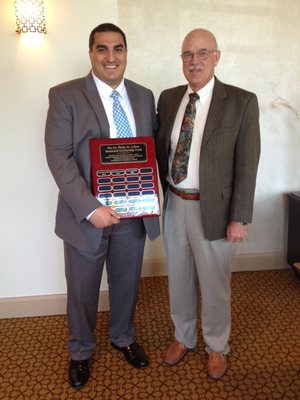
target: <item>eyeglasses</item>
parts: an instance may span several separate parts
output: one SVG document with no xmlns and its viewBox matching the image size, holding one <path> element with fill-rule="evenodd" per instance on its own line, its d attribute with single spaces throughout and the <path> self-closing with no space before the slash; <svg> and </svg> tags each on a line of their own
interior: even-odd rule
<svg viewBox="0 0 300 400">
<path fill-rule="evenodd" d="M 205 60 L 209 57 L 210 53 L 216 52 L 220 51 L 216 49 L 211 50 L 201 49 L 196 52 L 197 53 L 189 52 L 183 52 L 185 53 L 181 54 L 181 57 L 184 62 L 188 62 L 192 61 L 193 57 L 195 56 L 200 60 Z"/>
</svg>

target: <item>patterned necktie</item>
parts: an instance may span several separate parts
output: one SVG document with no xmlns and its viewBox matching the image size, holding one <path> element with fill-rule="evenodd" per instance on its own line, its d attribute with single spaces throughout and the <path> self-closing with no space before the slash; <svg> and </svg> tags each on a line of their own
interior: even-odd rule
<svg viewBox="0 0 300 400">
<path fill-rule="evenodd" d="M 113 90 L 110 96 L 111 97 L 113 98 L 113 117 L 117 133 L 117 137 L 120 138 L 133 137 L 133 135 L 128 119 L 124 110 L 120 103 L 119 98 L 119 93 L 115 90 Z"/>
<path fill-rule="evenodd" d="M 172 164 L 171 173 L 172 178 L 175 184 L 177 184 L 184 180 L 187 176 L 188 163 L 190 154 L 190 149 L 192 138 L 196 109 L 195 102 L 199 97 L 197 93 L 189 94 L 190 99 L 186 107 L 180 132 Z"/>
</svg>

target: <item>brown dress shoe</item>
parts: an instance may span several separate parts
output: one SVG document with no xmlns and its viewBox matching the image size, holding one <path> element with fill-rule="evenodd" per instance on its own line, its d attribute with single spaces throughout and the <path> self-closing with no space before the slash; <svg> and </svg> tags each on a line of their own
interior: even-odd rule
<svg viewBox="0 0 300 400">
<path fill-rule="evenodd" d="M 216 380 L 221 379 L 226 372 L 227 368 L 227 359 L 225 354 L 215 352 L 211 352 L 208 357 L 208 365 L 207 365 L 209 377 Z"/>
<path fill-rule="evenodd" d="M 175 365 L 181 361 L 189 349 L 183 345 L 183 344 L 176 340 L 172 343 L 172 344 L 168 349 L 166 353 L 165 360 L 164 358 L 165 363 L 171 366 Z"/>
</svg>

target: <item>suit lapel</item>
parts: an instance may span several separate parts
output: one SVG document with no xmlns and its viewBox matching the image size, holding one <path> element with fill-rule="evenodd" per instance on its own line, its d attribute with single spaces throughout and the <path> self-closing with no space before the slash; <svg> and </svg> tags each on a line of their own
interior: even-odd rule
<svg viewBox="0 0 300 400">
<path fill-rule="evenodd" d="M 91 71 L 85 79 L 85 86 L 84 93 L 92 107 L 98 120 L 100 129 L 99 136 L 100 137 L 110 138 L 110 129 L 108 120 L 101 100 L 95 83 Z"/>
<path fill-rule="evenodd" d="M 134 117 L 136 128 L 136 132 L 137 136 L 144 136 L 144 130 L 142 126 L 142 113 L 138 99 L 137 92 L 127 79 L 125 79 L 124 82 L 127 92 L 131 105 Z"/>
<path fill-rule="evenodd" d="M 216 126 L 223 114 L 225 108 L 224 99 L 226 97 L 226 93 L 225 86 L 215 77 L 215 85 L 209 110 L 205 127 L 203 135 L 202 144 L 203 148 L 207 142 L 212 134 Z"/>
<path fill-rule="evenodd" d="M 168 112 L 166 118 L 166 125 L 168 128 L 168 130 L 165 136 L 165 143 L 167 154 L 169 151 L 170 141 L 174 123 L 175 121 L 176 116 L 183 97 L 187 89 L 187 85 L 184 85 L 177 88 L 179 89 L 174 92 L 176 93 L 172 93 L 172 97 L 171 101 L 167 101 L 167 105 L 169 105 L 169 107 Z"/>
</svg>

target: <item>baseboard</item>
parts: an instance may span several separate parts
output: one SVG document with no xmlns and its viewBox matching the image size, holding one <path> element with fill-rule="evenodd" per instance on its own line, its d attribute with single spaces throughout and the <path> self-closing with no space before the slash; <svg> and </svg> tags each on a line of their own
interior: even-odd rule
<svg viewBox="0 0 300 400">
<path fill-rule="evenodd" d="M 286 257 L 286 253 L 278 252 L 273 252 L 271 253 L 262 253 L 240 254 L 235 255 L 233 259 L 232 267 L 232 271 L 235 272 L 265 270 L 272 270 L 290 268 L 287 264 Z M 157 259 L 155 260 L 146 260 L 143 265 L 143 270 L 142 277 L 158 276 L 162 276 L 167 275 L 167 266 L 166 259 Z"/>
<path fill-rule="evenodd" d="M 164 276 L 167 275 L 167 266 L 166 259 L 164 258 L 159 258 L 161 259 L 148 260 L 144 260 L 143 264 L 142 273 L 142 277 L 160 276 Z"/>
<path fill-rule="evenodd" d="M 232 271 L 235 272 L 265 270 L 269 270 L 284 269 L 289 268 L 286 259 L 286 253 L 278 252 L 273 252 L 271 253 L 259 253 L 243 254 L 239 254 L 235 255 L 232 265 Z"/>
<path fill-rule="evenodd" d="M 4 298 L 0 299 L 0 318 L 9 318 L 30 317 L 52 315 L 59 315 L 66 314 L 66 294 L 54 294 L 52 295 L 46 295 L 32 296 L 8 298 Z M 108 311 L 109 309 L 108 290 L 104 290 L 100 292 L 99 302 L 98 311 Z"/>
<path fill-rule="evenodd" d="M 0 299 L 0 318 L 14 318 L 66 314 L 66 294 L 55 294 L 53 295 L 29 296 L 24 297 L 4 298 Z M 283 253 L 258 253 L 256 254 L 239 254 L 234 257 L 232 270 L 235 272 L 240 271 L 271 270 L 288 268 L 286 261 L 286 255 Z M 166 259 L 157 259 L 155 260 L 145 260 L 143 264 L 142 277 L 161 276 L 167 275 Z M 109 305 L 108 290 L 101 290 L 100 295 L 98 309 L 100 311 L 109 311 Z"/>
</svg>

